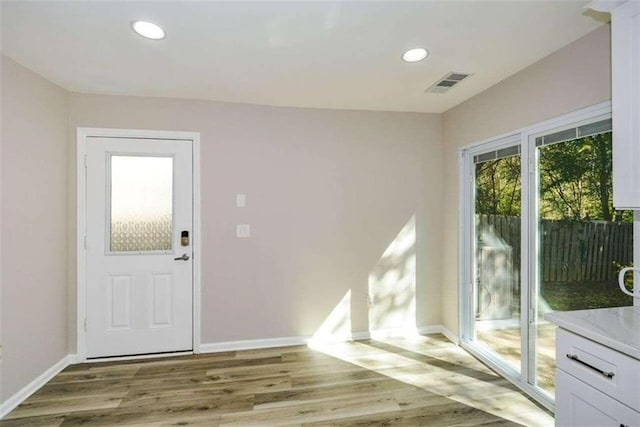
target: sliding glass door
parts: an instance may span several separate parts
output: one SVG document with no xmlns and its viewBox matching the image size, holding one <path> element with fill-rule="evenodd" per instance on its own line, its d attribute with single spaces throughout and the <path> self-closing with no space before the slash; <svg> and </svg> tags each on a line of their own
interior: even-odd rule
<svg viewBox="0 0 640 427">
<path fill-rule="evenodd" d="M 634 305 L 632 299 L 618 289 L 617 276 L 619 269 L 633 264 L 634 217 L 632 211 L 616 211 L 612 205 L 612 135 L 609 106 L 585 111 L 464 150 L 461 176 L 463 193 L 462 225 L 461 304 L 462 344 L 549 407 L 553 404 L 555 389 L 555 326 L 543 319 L 548 312 Z"/>
<path fill-rule="evenodd" d="M 520 144 L 508 139 L 486 151 L 474 155 L 472 171 L 473 175 L 473 247 L 475 279 L 473 283 L 473 297 L 474 341 L 494 357 L 504 362 L 514 373 L 520 371 L 521 366 L 520 265 L 522 188 Z"/>
<path fill-rule="evenodd" d="M 535 317 L 531 323 L 532 349 L 531 353 L 532 384 L 551 396 L 555 394 L 554 378 L 555 370 L 555 326 L 545 321 L 544 316 L 547 312 L 576 310 L 633 305 L 633 298 L 620 292 L 617 280 L 618 270 L 633 263 L 633 211 L 616 211 L 612 204 L 612 135 L 610 118 L 599 118 L 575 125 L 530 136 L 529 143 L 534 151 L 535 177 L 532 206 L 535 210 L 534 234 L 535 262 L 531 283 Z"/>
</svg>

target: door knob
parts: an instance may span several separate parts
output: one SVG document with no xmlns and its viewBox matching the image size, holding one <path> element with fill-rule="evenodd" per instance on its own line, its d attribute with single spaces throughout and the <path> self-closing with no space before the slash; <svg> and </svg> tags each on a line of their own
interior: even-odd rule
<svg viewBox="0 0 640 427">
<path fill-rule="evenodd" d="M 175 260 L 181 260 L 186 261 L 190 259 L 189 255 L 185 253 L 181 256 L 176 258 L 173 259 Z"/>
</svg>

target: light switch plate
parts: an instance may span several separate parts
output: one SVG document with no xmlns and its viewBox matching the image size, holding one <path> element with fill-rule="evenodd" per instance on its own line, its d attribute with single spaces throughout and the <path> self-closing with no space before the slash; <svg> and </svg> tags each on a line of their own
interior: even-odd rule
<svg viewBox="0 0 640 427">
<path fill-rule="evenodd" d="M 238 224 L 236 227 L 236 234 L 237 238 L 246 238 L 250 237 L 250 225 L 248 224 Z"/>
<path fill-rule="evenodd" d="M 237 194 L 236 197 L 236 207 L 245 207 L 246 205 L 246 195 L 244 194 Z"/>
</svg>

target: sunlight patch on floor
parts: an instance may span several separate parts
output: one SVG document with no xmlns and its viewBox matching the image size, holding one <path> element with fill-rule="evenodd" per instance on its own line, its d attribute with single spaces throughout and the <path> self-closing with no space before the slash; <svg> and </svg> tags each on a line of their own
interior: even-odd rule
<svg viewBox="0 0 640 427">
<path fill-rule="evenodd" d="M 316 350 L 363 368 L 368 369 L 402 382 L 445 397 L 514 422 L 532 426 L 552 426 L 554 422 L 552 417 L 529 400 L 504 379 L 491 371 L 459 347 L 444 350 L 434 347 L 434 356 L 431 356 L 429 337 L 422 337 L 422 350 L 418 352 L 414 348 L 420 343 L 414 340 L 409 349 L 400 347 L 401 339 L 377 340 L 371 342 L 315 343 L 309 346 Z M 377 346 L 394 346 L 397 350 L 388 350 Z"/>
</svg>

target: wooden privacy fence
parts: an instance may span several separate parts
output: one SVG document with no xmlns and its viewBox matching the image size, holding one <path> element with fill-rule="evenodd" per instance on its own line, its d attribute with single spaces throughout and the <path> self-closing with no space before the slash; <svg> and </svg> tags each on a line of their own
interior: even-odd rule
<svg viewBox="0 0 640 427">
<path fill-rule="evenodd" d="M 548 220 L 542 220 L 540 226 L 540 253 L 541 281 L 546 283 L 561 282 L 596 282 L 615 281 L 620 265 L 630 265 L 633 260 L 633 223 L 627 222 Z M 494 215 L 475 215 L 481 240 L 499 240 L 511 248 L 511 264 L 515 270 L 519 270 L 521 249 L 520 218 Z M 479 249 L 489 242 L 480 242 Z"/>
</svg>

